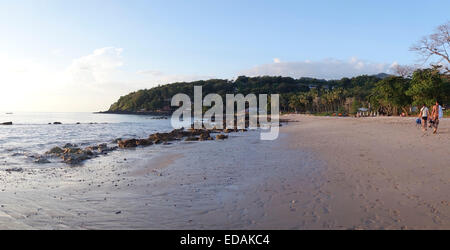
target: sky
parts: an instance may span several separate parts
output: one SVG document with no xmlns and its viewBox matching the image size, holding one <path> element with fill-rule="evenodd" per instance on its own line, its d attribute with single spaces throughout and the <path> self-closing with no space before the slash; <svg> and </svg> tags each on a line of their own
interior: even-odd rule
<svg viewBox="0 0 450 250">
<path fill-rule="evenodd" d="M 355 1 L 243 0 L 138 1 L 134 0 L 62 0 L 58 1 L 42 0 L 0 0 L 0 112 L 21 111 L 73 112 L 106 110 L 121 96 L 136 90 L 173 82 L 217 78 L 233 79 L 240 75 L 256 76 L 261 75 L 279 75 L 295 77 L 312 77 L 324 79 L 335 79 L 365 74 L 389 73 L 396 64 L 415 64 L 419 58 L 408 48 L 422 37 L 433 32 L 436 27 L 450 20 L 450 0 L 411 1 Z"/>
</svg>

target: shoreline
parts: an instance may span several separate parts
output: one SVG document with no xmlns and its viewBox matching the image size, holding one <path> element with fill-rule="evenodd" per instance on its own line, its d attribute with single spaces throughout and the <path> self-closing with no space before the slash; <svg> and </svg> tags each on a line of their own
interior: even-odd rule
<svg viewBox="0 0 450 250">
<path fill-rule="evenodd" d="M 97 112 L 93 112 L 91 113 L 98 114 L 111 114 L 130 115 L 144 115 L 155 116 L 159 116 L 164 117 L 169 116 L 173 113 L 171 112 L 165 112 L 147 111 L 99 111 Z"/>
</svg>

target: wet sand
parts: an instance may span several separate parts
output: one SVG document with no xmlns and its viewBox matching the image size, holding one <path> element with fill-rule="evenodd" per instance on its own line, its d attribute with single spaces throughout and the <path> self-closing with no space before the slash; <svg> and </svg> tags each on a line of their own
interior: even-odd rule
<svg viewBox="0 0 450 250">
<path fill-rule="evenodd" d="M 290 115 L 291 119 L 298 121 L 282 127 L 279 140 L 262 142 L 257 131 L 230 134 L 230 139 L 223 141 L 189 142 L 131 150 L 120 150 L 108 156 L 88 161 L 84 166 L 36 169 L 26 169 L 21 173 L 0 171 L 0 229 L 403 229 L 450 229 L 450 211 L 449 204 L 450 120 L 441 121 L 442 132 L 436 136 L 422 133 L 413 123 L 413 119 L 397 118 L 330 118 Z"/>
</svg>

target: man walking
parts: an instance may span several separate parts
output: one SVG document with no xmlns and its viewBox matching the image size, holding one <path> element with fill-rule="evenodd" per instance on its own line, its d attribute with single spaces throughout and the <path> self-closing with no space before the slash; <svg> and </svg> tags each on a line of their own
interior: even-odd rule
<svg viewBox="0 0 450 250">
<path fill-rule="evenodd" d="M 431 114 L 431 118 L 433 122 L 432 122 L 434 129 L 433 134 L 436 134 L 437 132 L 438 127 L 439 123 L 439 119 L 443 117 L 440 116 L 443 116 L 442 107 L 440 106 L 438 101 L 435 102 L 437 103 L 433 106 Z"/>
</svg>

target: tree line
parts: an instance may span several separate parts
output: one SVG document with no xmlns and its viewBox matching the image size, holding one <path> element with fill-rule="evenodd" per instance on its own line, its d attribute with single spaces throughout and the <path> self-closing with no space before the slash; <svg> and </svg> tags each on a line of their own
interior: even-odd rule
<svg viewBox="0 0 450 250">
<path fill-rule="evenodd" d="M 204 81 L 182 82 L 174 83 L 137 91 L 122 97 L 110 107 L 109 111 L 113 112 L 128 111 L 136 112 L 143 111 L 151 111 L 174 110 L 170 105 L 171 97 L 178 93 L 185 93 L 193 99 L 193 92 L 194 86 L 202 86 L 204 96 L 210 93 L 217 93 L 225 99 L 225 94 L 280 94 L 280 111 L 285 112 L 310 113 L 332 112 L 347 113 L 355 113 L 359 107 L 369 108 L 373 111 L 388 115 L 397 115 L 401 113 L 410 113 L 412 106 L 431 105 L 437 100 L 443 103 L 450 103 L 450 86 L 448 74 L 441 73 L 440 67 L 425 69 L 418 69 L 409 77 L 390 75 L 366 75 L 350 78 L 343 78 L 339 80 L 323 80 L 310 78 L 272 77 L 274 76 L 252 77 L 241 76 L 234 80 L 213 79 Z"/>
</svg>

